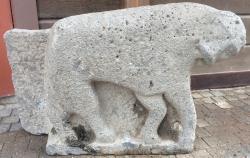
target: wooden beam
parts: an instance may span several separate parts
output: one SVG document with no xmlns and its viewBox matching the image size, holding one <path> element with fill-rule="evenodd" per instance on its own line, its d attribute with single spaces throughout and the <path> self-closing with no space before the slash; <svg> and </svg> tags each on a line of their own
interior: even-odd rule
<svg viewBox="0 0 250 158">
<path fill-rule="evenodd" d="M 226 88 L 244 86 L 249 86 L 250 84 L 250 71 L 240 71 L 236 72 L 232 72 L 220 73 L 206 74 L 196 75 L 192 75 L 191 80 L 191 86 L 192 90 L 205 89 L 222 88 Z"/>
<path fill-rule="evenodd" d="M 30 29 L 39 29 L 38 21 L 37 8 L 36 0 L 11 0 L 12 13 L 14 26 L 15 28 Z"/>
<path fill-rule="evenodd" d="M 123 8 L 140 7 L 139 6 L 151 5 L 150 4 L 150 0 L 123 0 Z"/>
</svg>

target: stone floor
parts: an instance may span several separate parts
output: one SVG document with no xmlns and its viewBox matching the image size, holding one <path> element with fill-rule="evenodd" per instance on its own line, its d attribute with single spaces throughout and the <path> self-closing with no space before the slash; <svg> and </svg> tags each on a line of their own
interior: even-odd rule
<svg viewBox="0 0 250 158">
<path fill-rule="evenodd" d="M 193 95 L 196 105 L 198 120 L 196 135 L 195 149 L 193 153 L 185 155 L 157 156 L 153 155 L 149 156 L 117 156 L 115 157 L 137 158 L 135 157 L 178 158 L 234 158 L 250 158 L 250 86 L 248 87 L 244 87 L 225 89 L 209 90 L 193 91 Z M 44 151 L 44 147 L 46 143 L 47 136 L 35 136 L 28 133 L 21 129 L 16 109 L 18 106 L 13 99 L 0 99 L 0 158 L 46 158 L 48 157 Z M 95 157 L 93 156 L 66 156 L 65 158 L 69 158 L 73 157 L 76 158 Z M 113 158 L 116 156 L 104 156 L 108 158 Z"/>
</svg>

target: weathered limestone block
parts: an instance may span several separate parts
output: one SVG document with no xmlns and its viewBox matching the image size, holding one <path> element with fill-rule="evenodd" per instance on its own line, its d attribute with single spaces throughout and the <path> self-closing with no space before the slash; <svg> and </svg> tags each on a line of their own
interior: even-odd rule
<svg viewBox="0 0 250 158">
<path fill-rule="evenodd" d="M 49 135 L 46 150 L 49 155 L 86 154 L 160 154 L 183 153 L 192 151 L 195 137 L 196 113 L 190 90 L 190 71 L 196 60 L 201 60 L 209 64 L 213 63 L 217 60 L 226 58 L 237 54 L 246 42 L 246 30 L 240 18 L 233 13 L 219 10 L 203 5 L 192 3 L 177 3 L 172 4 L 144 7 L 81 15 L 65 18 L 56 22 L 51 29 L 42 31 L 12 30 L 5 34 L 9 56 L 12 65 L 14 82 L 17 89 L 17 97 L 21 104 L 20 116 L 22 125 L 26 130 L 34 134 L 46 133 Z"/>
</svg>

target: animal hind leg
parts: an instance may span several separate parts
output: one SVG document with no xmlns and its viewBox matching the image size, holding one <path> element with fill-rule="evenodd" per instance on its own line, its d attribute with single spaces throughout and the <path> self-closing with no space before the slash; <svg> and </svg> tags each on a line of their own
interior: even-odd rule
<svg viewBox="0 0 250 158">
<path fill-rule="evenodd" d="M 152 143 L 159 143 L 161 140 L 158 134 L 158 130 L 159 126 L 164 118 L 166 114 L 167 110 L 165 103 L 165 102 L 162 95 L 148 96 L 143 96 L 139 94 L 135 94 L 137 98 L 148 111 L 148 115 L 146 119 L 145 123 L 141 130 L 140 136 L 144 139 L 145 143 L 151 144 Z"/>
<path fill-rule="evenodd" d="M 78 114 L 87 122 L 94 132 L 96 137 L 96 142 L 113 142 L 115 138 L 113 130 L 109 128 L 108 127 L 106 123 L 102 117 L 99 110 L 99 102 L 90 81 L 82 81 L 82 80 L 79 76 L 77 77 L 78 76 L 74 77 L 74 80 L 69 81 L 72 82 L 71 87 L 70 96 L 74 102 L 72 105 L 73 111 Z"/>
</svg>

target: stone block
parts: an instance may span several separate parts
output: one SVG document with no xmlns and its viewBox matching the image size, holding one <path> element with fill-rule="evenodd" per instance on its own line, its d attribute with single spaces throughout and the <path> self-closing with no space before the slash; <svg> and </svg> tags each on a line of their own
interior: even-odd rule
<svg viewBox="0 0 250 158">
<path fill-rule="evenodd" d="M 13 79 L 16 90 L 17 103 L 20 107 L 18 111 L 22 126 L 25 130 L 34 134 L 48 134 L 48 140 L 46 146 L 46 151 L 49 155 L 88 154 L 97 154 L 101 155 L 110 154 L 116 155 L 129 154 L 164 154 L 187 153 L 193 150 L 197 117 L 190 87 L 190 70 L 198 60 L 211 65 L 216 61 L 237 54 L 246 42 L 246 33 L 244 25 L 240 18 L 232 12 L 218 10 L 208 6 L 194 3 L 177 3 L 168 5 L 150 6 L 105 12 L 80 15 L 70 17 L 57 21 L 50 30 L 25 30 L 15 29 L 7 32 L 5 36 L 9 57 L 13 72 Z M 205 98 L 199 100 L 204 103 L 217 103 L 222 108 L 229 107 L 218 103 L 221 103 L 217 99 Z M 205 151 L 196 151 L 193 156 L 209 156 Z M 204 106 L 207 111 L 199 111 L 205 116 L 211 112 Z M 211 121 L 219 121 L 212 117 L 208 122 L 212 125 Z M 205 97 L 211 97 L 210 93 L 204 92 Z M 204 122 L 199 121 L 201 127 L 205 127 Z M 211 144 L 211 140 L 207 139 L 206 143 Z M 26 136 L 22 142 L 26 145 Z"/>
</svg>

